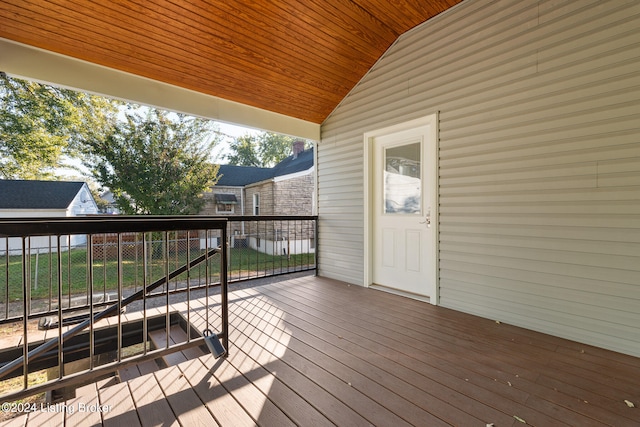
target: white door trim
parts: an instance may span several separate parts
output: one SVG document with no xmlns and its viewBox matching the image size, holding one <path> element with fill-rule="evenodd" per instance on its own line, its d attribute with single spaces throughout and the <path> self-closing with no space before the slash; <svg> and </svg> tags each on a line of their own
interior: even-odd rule
<svg viewBox="0 0 640 427">
<path fill-rule="evenodd" d="M 430 180 L 434 186 L 430 203 L 432 207 L 431 216 L 431 223 L 434 228 L 433 251 L 436 257 L 435 262 L 434 277 L 430 279 L 431 287 L 429 293 L 429 302 L 435 305 L 439 304 L 439 285 L 438 224 L 438 157 L 438 114 L 434 113 L 427 116 L 380 129 L 375 130 L 364 133 L 364 157 L 363 161 L 364 179 L 364 243 L 363 247 L 364 255 L 364 273 L 363 282 L 367 288 L 373 284 L 373 260 L 374 252 L 372 247 L 373 237 L 373 184 L 374 175 L 372 142 L 374 138 L 424 126 L 429 126 L 429 131 L 426 156 L 428 160 L 427 169 L 431 175 Z"/>
</svg>

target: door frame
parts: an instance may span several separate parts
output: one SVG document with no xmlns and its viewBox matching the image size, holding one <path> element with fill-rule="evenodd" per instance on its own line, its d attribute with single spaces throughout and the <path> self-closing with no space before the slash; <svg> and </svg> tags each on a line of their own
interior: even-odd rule
<svg viewBox="0 0 640 427">
<path fill-rule="evenodd" d="M 438 183 L 438 112 L 427 116 L 364 133 L 364 163 L 363 167 L 364 173 L 364 240 L 363 244 L 364 258 L 364 278 L 363 282 L 366 287 L 370 287 L 373 283 L 373 263 L 374 251 L 372 245 L 374 241 L 373 218 L 373 193 L 374 189 L 373 180 L 375 176 L 373 142 L 374 138 L 429 125 L 428 135 L 424 145 L 424 156 L 427 160 L 426 169 L 430 175 L 427 181 L 431 181 L 433 186 L 431 200 L 427 202 L 432 206 L 431 217 L 431 224 L 434 233 L 433 248 L 435 266 L 433 275 L 430 279 L 429 302 L 434 305 L 439 305 L 439 257 L 438 252 L 439 230 L 439 215 L 438 204 L 439 200 Z"/>
</svg>

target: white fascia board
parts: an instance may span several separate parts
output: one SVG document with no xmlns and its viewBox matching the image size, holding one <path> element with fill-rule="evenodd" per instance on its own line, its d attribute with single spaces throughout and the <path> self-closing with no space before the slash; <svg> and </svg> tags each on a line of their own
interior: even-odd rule
<svg viewBox="0 0 640 427">
<path fill-rule="evenodd" d="M 289 174 L 275 177 L 273 179 L 274 182 L 278 182 L 299 177 L 300 177 L 311 174 L 314 170 L 314 167 L 312 167 L 308 169 L 307 170 Z"/>
<path fill-rule="evenodd" d="M 0 212 L 0 218 L 38 218 L 59 217 L 63 217 L 67 216 L 67 209 L 40 209 L 36 210 L 32 209 L 2 209 Z"/>
<path fill-rule="evenodd" d="M 304 171 L 294 173 L 280 176 L 252 183 L 245 186 L 247 189 L 252 187 L 261 185 L 270 182 L 277 182 L 282 181 L 300 176 L 308 175 L 314 171 L 314 166 Z"/>
<path fill-rule="evenodd" d="M 214 185 L 210 187 L 213 190 L 229 190 L 242 189 L 245 187 L 241 186 L 230 186 L 220 185 L 214 184 Z"/>
<path fill-rule="evenodd" d="M 232 124 L 309 139 L 316 141 L 320 139 L 320 125 L 314 123 L 205 94 L 77 59 L 9 40 L 0 38 L 0 70 L 12 76 L 141 104 Z"/>
</svg>

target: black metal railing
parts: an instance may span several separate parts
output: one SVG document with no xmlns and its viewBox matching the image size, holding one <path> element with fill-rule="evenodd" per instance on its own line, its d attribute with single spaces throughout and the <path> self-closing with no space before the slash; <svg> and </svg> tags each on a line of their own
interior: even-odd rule
<svg viewBox="0 0 640 427">
<path fill-rule="evenodd" d="M 117 300 L 118 277 L 122 276 L 122 295 L 126 297 L 140 290 L 145 278 L 154 280 L 165 275 L 164 257 L 171 270 L 183 265 L 188 258 L 197 258 L 205 247 L 213 248 L 221 245 L 220 232 L 211 232 L 206 236 L 201 232 L 169 229 L 166 239 L 162 233 L 96 231 L 88 234 L 81 234 L 77 231 L 67 229 L 68 235 L 29 235 L 23 252 L 21 237 L 0 237 L 0 326 L 20 320 L 24 311 L 21 288 L 15 285 L 21 278 L 23 266 L 30 284 L 28 301 L 30 317 L 45 323 L 60 310 L 67 316 L 90 307 L 105 307 Z M 228 279 L 230 283 L 297 272 L 316 271 L 317 216 L 238 216 L 228 218 Z M 195 290 L 219 282 L 218 276 L 205 281 L 204 266 L 191 270 L 189 288 L 182 277 L 173 278 L 167 284 L 154 291 L 157 295 L 185 293 L 187 289 Z M 90 253 L 92 257 L 92 267 L 89 272 L 87 259 Z M 24 252 L 30 254 L 23 259 Z"/>
<path fill-rule="evenodd" d="M 315 271 L 317 267 L 317 216 L 229 216 L 228 232 L 230 240 L 229 269 L 229 281 L 234 282 L 303 271 Z"/>
<path fill-rule="evenodd" d="M 192 293 L 198 290 L 205 301 L 203 313 L 208 328 L 211 285 L 219 289 L 221 316 L 212 327 L 228 349 L 228 279 L 228 220 L 208 217 L 109 217 L 0 219 L 0 301 L 5 316 L 0 322 L 3 338 L 0 350 L 0 385 L 5 392 L 0 398 L 4 403 L 45 391 L 54 390 L 114 372 L 127 366 L 205 343 L 204 337 L 194 331 L 190 321 Z M 172 308 L 175 301 L 184 302 L 186 309 L 181 318 L 188 332 L 186 341 L 171 345 L 169 330 L 178 317 Z M 166 330 L 165 348 L 151 348 L 147 335 L 153 328 Z M 42 382 L 43 370 L 48 377 Z"/>
<path fill-rule="evenodd" d="M 0 391 L 0 401 L 12 401 L 47 390 L 56 390 L 110 373 L 128 366 L 202 344 L 201 331 L 196 331 L 189 316 L 204 315 L 209 326 L 209 306 L 222 305 L 222 314 L 211 325 L 228 349 L 227 283 L 299 272 L 317 270 L 317 216 L 236 216 L 225 219 L 210 217 L 153 217 L 98 216 L 77 218 L 0 219 Z M 186 342 L 157 348 L 149 344 L 149 333 L 164 329 L 169 344 L 169 328 L 179 322 L 188 333 Z M 176 302 L 183 303 L 183 313 L 176 313 L 173 307 Z M 205 304 L 198 302 L 195 310 L 190 301 L 204 297 Z"/>
</svg>

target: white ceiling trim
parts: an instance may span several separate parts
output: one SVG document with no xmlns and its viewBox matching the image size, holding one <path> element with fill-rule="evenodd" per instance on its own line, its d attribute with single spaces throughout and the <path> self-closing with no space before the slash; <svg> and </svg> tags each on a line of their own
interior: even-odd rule
<svg viewBox="0 0 640 427">
<path fill-rule="evenodd" d="M 310 122 L 186 89 L 66 56 L 33 47 L 6 39 L 0 38 L 0 70 L 9 75 L 127 101 L 210 119 L 218 121 L 317 141 L 320 137 L 320 125 Z"/>
</svg>

